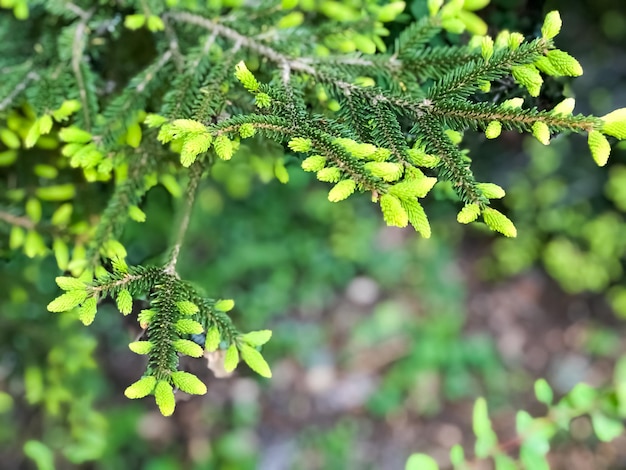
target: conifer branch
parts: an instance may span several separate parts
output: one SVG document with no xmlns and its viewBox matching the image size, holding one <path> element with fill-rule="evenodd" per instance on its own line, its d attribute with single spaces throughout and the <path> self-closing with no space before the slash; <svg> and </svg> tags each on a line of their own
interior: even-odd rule
<svg viewBox="0 0 626 470">
<path fill-rule="evenodd" d="M 542 122 L 549 126 L 553 131 L 559 132 L 563 131 L 586 132 L 601 129 L 603 122 L 598 117 L 579 115 L 573 116 L 562 114 L 556 114 L 550 111 L 539 111 L 535 108 L 529 109 L 513 108 L 486 103 L 473 103 L 463 100 L 443 100 L 434 104 L 430 111 L 433 116 L 443 119 L 447 126 L 457 129 L 469 127 L 476 130 L 479 126 L 485 128 L 491 121 L 499 121 L 505 129 L 530 132 L 535 123 Z"/>
<path fill-rule="evenodd" d="M 197 188 L 203 172 L 204 166 L 202 161 L 197 161 L 190 167 L 190 174 L 186 192 L 184 204 L 181 217 L 178 226 L 177 234 L 174 241 L 168 260 L 164 268 L 164 273 L 177 277 L 176 266 L 185 234 L 188 228 L 194 201 L 197 193 Z"/>
<path fill-rule="evenodd" d="M 83 54 L 87 39 L 87 24 L 94 11 L 93 9 L 89 12 L 85 12 L 81 11 L 81 18 L 76 27 L 73 38 L 72 51 L 72 56 L 71 65 L 76 81 L 82 106 L 85 129 L 91 131 L 91 120 L 89 114 L 89 108 L 87 95 L 87 91 L 81 65 L 84 59 Z"/>
</svg>

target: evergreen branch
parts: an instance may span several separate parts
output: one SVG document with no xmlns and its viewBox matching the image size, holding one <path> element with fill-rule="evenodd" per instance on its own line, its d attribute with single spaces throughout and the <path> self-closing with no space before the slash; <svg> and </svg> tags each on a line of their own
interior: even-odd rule
<svg viewBox="0 0 626 470">
<path fill-rule="evenodd" d="M 407 146 L 406 141 L 396 117 L 386 104 L 380 103 L 375 108 L 376 116 L 376 120 L 372 130 L 372 134 L 375 138 L 375 142 L 379 141 L 384 142 L 383 146 L 391 151 L 392 159 L 406 166 L 412 165 L 405 159 Z"/>
<path fill-rule="evenodd" d="M 151 303 L 151 308 L 155 313 L 147 327 L 148 337 L 153 346 L 149 354 L 148 372 L 159 380 L 169 380 L 170 373 L 177 370 L 178 362 L 178 354 L 174 346 L 174 340 L 176 339 L 175 322 L 180 315 L 177 308 L 176 302 L 182 300 L 177 288 L 178 278 L 164 274 L 158 285 L 154 286 L 154 298 Z"/>
<path fill-rule="evenodd" d="M 184 206 L 177 233 L 169 258 L 163 271 L 167 274 L 173 276 L 178 277 L 176 270 L 176 266 L 182 243 L 188 227 L 198 185 L 204 169 L 203 160 L 197 161 L 190 167 L 190 176 L 187 188 Z"/>
<path fill-rule="evenodd" d="M 73 38 L 71 66 L 75 76 L 82 107 L 85 129 L 91 131 L 91 122 L 89 114 L 89 107 L 85 82 L 82 69 L 83 59 L 83 53 L 85 46 L 88 32 L 87 23 L 94 11 L 93 9 L 89 12 L 82 12 L 81 18 L 76 27 Z"/>
<path fill-rule="evenodd" d="M 531 64 L 541 57 L 545 51 L 551 47 L 550 42 L 543 38 L 539 38 L 527 43 L 522 43 L 517 49 L 502 48 L 496 49 L 492 57 L 487 61 L 481 58 L 467 62 L 464 66 L 458 67 L 442 77 L 438 82 L 431 86 L 427 93 L 428 97 L 434 101 L 442 99 L 449 99 L 454 96 L 465 97 L 479 89 L 481 83 L 493 81 L 509 73 L 512 67 L 520 65 Z"/>
<path fill-rule="evenodd" d="M 467 47 L 433 47 L 431 48 L 425 48 L 419 51 L 413 56 L 404 58 L 400 63 L 402 71 L 410 73 L 421 82 L 429 78 L 440 79 L 458 67 L 463 65 L 472 60 L 476 60 L 481 57 L 480 51 L 473 51 Z"/>
<path fill-rule="evenodd" d="M 437 168 L 439 174 L 442 178 L 451 182 L 455 191 L 461 200 L 466 204 L 477 204 L 482 208 L 488 205 L 489 201 L 484 195 L 478 186 L 469 165 L 461 151 L 446 135 L 440 122 L 432 116 L 424 115 L 419 119 L 418 124 L 420 133 L 423 137 L 423 143 L 426 144 L 426 151 L 439 156 L 441 160 Z"/>
<path fill-rule="evenodd" d="M 40 79 L 40 75 L 33 71 L 29 71 L 23 79 L 18 82 L 14 88 L 0 103 L 0 113 L 9 107 L 8 106 L 12 104 L 15 99 L 28 87 L 31 82 L 36 81 Z"/>
<path fill-rule="evenodd" d="M 8 212 L 0 211 L 0 219 L 10 225 L 15 226 L 21 227 L 29 230 L 33 229 L 37 226 L 30 218 L 23 216 L 17 216 Z"/>
<path fill-rule="evenodd" d="M 463 100 L 445 100 L 436 102 L 430 110 L 430 114 L 442 120 L 445 125 L 454 129 L 461 130 L 469 127 L 476 130 L 480 127 L 485 128 L 491 121 L 500 121 L 504 129 L 530 132 L 534 123 L 543 122 L 554 132 L 570 131 L 577 132 L 588 132 L 601 129 L 603 124 L 602 120 L 593 116 L 556 114 L 550 111 L 540 111 L 535 108 L 527 109 L 522 109 L 496 105 L 489 103 L 473 103 Z"/>
<path fill-rule="evenodd" d="M 413 23 L 403 30 L 399 36 L 396 45 L 396 51 L 395 55 L 402 61 L 413 58 L 418 51 L 422 49 L 425 44 L 440 31 L 440 18 L 432 16 L 423 18 Z"/>
<path fill-rule="evenodd" d="M 86 256 L 89 267 L 98 265 L 100 247 L 106 242 L 118 236 L 125 222 L 129 218 L 128 211 L 129 206 L 138 204 L 147 189 L 143 179 L 151 165 L 151 150 L 141 150 L 139 158 L 131 158 L 127 179 L 118 185 L 111 196 L 98 224 L 94 235 L 88 246 Z"/>
</svg>

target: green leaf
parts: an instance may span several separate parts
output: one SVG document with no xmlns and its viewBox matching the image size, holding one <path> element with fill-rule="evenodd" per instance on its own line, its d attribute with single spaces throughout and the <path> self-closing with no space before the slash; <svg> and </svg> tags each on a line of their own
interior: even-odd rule
<svg viewBox="0 0 626 470">
<path fill-rule="evenodd" d="M 182 391 L 186 393 L 197 395 L 203 395 L 207 393 L 207 389 L 205 384 L 199 379 L 194 375 L 190 373 L 182 371 L 178 371 L 171 374 L 172 382 Z"/>
<path fill-rule="evenodd" d="M 224 370 L 227 372 L 232 372 L 236 367 L 239 361 L 239 353 L 236 345 L 234 343 L 230 345 L 225 354 L 224 361 Z"/>
<path fill-rule="evenodd" d="M 155 400 L 158 407 L 160 411 L 163 416 L 170 416 L 173 414 L 175 407 L 175 398 L 172 387 L 167 381 L 161 380 L 157 384 L 154 390 Z"/>
<path fill-rule="evenodd" d="M 292 151 L 297 152 L 309 152 L 312 148 L 312 143 L 310 139 L 299 137 L 297 137 L 292 139 L 288 142 L 288 146 Z"/>
<path fill-rule="evenodd" d="M 397 197 L 390 194 L 383 194 L 380 198 L 380 205 L 384 220 L 389 226 L 406 227 L 409 221 L 407 212 L 403 207 L 400 200 Z"/>
<path fill-rule="evenodd" d="M 176 322 L 175 327 L 179 334 L 198 334 L 203 333 L 204 329 L 200 323 L 194 320 L 190 319 L 181 319 Z"/>
<path fill-rule="evenodd" d="M 217 327 L 210 327 L 207 333 L 205 343 L 205 351 L 212 352 L 217 350 L 221 341 L 220 333 Z"/>
<path fill-rule="evenodd" d="M 240 339 L 246 343 L 252 346 L 261 346 L 268 342 L 272 335 L 272 330 L 259 330 L 250 332 L 249 332 L 240 336 Z"/>
<path fill-rule="evenodd" d="M 590 131 L 588 135 L 588 145 L 592 154 L 594 160 L 598 166 L 604 166 L 607 162 L 610 155 L 611 147 L 609 142 L 605 136 L 601 132 L 597 131 Z"/>
<path fill-rule="evenodd" d="M 124 315 L 129 315 L 132 311 L 132 297 L 130 293 L 127 289 L 122 289 L 119 293 L 116 299 L 117 309 Z"/>
<path fill-rule="evenodd" d="M 204 352 L 203 348 L 194 342 L 189 340 L 183 339 L 178 339 L 173 342 L 174 349 L 182 354 L 192 357 L 203 357 Z"/>
<path fill-rule="evenodd" d="M 433 458 L 428 455 L 419 453 L 413 453 L 408 459 L 405 466 L 405 470 L 438 470 L 439 468 L 438 464 Z"/>
<path fill-rule="evenodd" d="M 263 377 L 267 378 L 271 378 L 272 374 L 269 366 L 263 357 L 258 351 L 247 344 L 241 344 L 240 349 L 241 356 L 245 363 L 254 371 Z"/>
<path fill-rule="evenodd" d="M 541 378 L 536 381 L 534 385 L 534 389 L 537 400 L 546 405 L 549 406 L 552 404 L 553 398 L 553 392 L 550 386 L 545 379 Z"/>
<path fill-rule="evenodd" d="M 86 299 L 88 294 L 84 288 L 80 290 L 71 290 L 63 294 L 52 301 L 47 305 L 48 311 L 53 312 L 64 312 L 72 309 L 77 306 L 81 303 Z"/>
<path fill-rule="evenodd" d="M 28 199 L 25 206 L 25 211 L 27 216 L 36 224 L 41 220 L 42 214 L 42 208 L 41 203 L 38 199 L 33 197 Z"/>
<path fill-rule="evenodd" d="M 127 398 L 131 399 L 135 399 L 142 398 L 150 394 L 154 389 L 157 381 L 154 376 L 147 376 L 140 379 L 134 383 L 127 387 L 124 393 Z"/>
<path fill-rule="evenodd" d="M 619 420 L 607 417 L 606 415 L 598 411 L 591 413 L 591 418 L 594 431 L 599 440 L 605 442 L 609 442 L 623 434 L 624 430 L 624 424 Z"/>
<path fill-rule="evenodd" d="M 129 349 L 133 352 L 140 355 L 145 355 L 150 353 L 154 346 L 153 342 L 147 341 L 136 341 L 129 343 Z"/>
</svg>

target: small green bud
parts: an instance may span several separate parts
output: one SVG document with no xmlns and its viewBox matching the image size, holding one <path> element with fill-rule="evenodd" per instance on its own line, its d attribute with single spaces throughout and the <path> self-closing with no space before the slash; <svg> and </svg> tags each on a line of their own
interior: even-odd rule
<svg viewBox="0 0 626 470">
<path fill-rule="evenodd" d="M 176 305 L 180 313 L 184 315 L 193 315 L 199 312 L 199 307 L 195 304 L 193 302 L 187 301 L 177 301 Z"/>
<path fill-rule="evenodd" d="M 326 158 L 320 155 L 314 155 L 309 157 L 302 161 L 301 166 L 304 171 L 311 172 L 316 172 L 324 168 L 326 164 Z"/>
<path fill-rule="evenodd" d="M 234 152 L 233 142 L 225 135 L 223 134 L 216 137 L 213 145 L 215 152 L 219 158 L 226 161 L 231 159 Z"/>
<path fill-rule="evenodd" d="M 610 155 L 611 147 L 609 142 L 605 136 L 601 132 L 597 131 L 590 131 L 588 137 L 588 145 L 591 151 L 594 160 L 598 166 L 604 166 L 607 162 Z"/>
<path fill-rule="evenodd" d="M 88 132 L 73 126 L 69 126 L 60 130 L 59 135 L 60 140 L 70 143 L 87 143 L 92 139 L 92 135 Z"/>
<path fill-rule="evenodd" d="M 177 339 L 172 344 L 174 349 L 182 354 L 192 357 L 202 357 L 204 352 L 203 348 L 194 342 L 189 340 L 183 339 Z"/>
<path fill-rule="evenodd" d="M 243 61 L 240 61 L 235 68 L 235 76 L 246 89 L 250 91 L 255 92 L 259 89 L 260 85 L 252 73 L 248 69 Z M 257 97 L 258 100 L 258 94 Z"/>
<path fill-rule="evenodd" d="M 546 56 L 550 63 L 561 76 L 570 76 L 575 77 L 583 74 L 583 69 L 579 62 L 573 57 L 564 51 L 558 50 L 551 50 L 547 52 Z"/>
<path fill-rule="evenodd" d="M 197 395 L 203 395 L 207 393 L 207 389 L 205 384 L 201 381 L 194 375 L 190 373 L 182 371 L 176 371 L 171 374 L 172 382 L 182 391 L 186 393 Z"/>
<path fill-rule="evenodd" d="M 164 23 L 161 18 L 155 15 L 152 15 L 148 17 L 147 24 L 148 29 L 153 32 L 162 31 L 166 28 L 165 27 Z"/>
<path fill-rule="evenodd" d="M 501 133 L 502 129 L 502 125 L 500 121 L 491 121 L 485 130 L 485 135 L 487 139 L 494 139 L 498 137 Z"/>
<path fill-rule="evenodd" d="M 131 219 L 137 222 L 142 223 L 146 221 L 146 216 L 145 212 L 141 210 L 138 206 L 134 205 L 132 205 L 128 207 L 128 214 Z"/>
<path fill-rule="evenodd" d="M 217 301 L 214 306 L 215 309 L 220 311 L 227 312 L 231 311 L 234 307 L 236 302 L 232 299 L 223 299 Z"/>
<path fill-rule="evenodd" d="M 338 167 L 328 167 L 320 170 L 316 173 L 316 176 L 319 181 L 327 182 L 331 183 L 335 183 L 339 181 L 341 177 L 341 173 Z"/>
<path fill-rule="evenodd" d="M 477 219 L 480 213 L 480 208 L 478 204 L 472 203 L 473 204 L 468 204 L 464 206 L 462 210 L 458 213 L 457 218 L 458 223 L 466 224 L 471 223 Z"/>
<path fill-rule="evenodd" d="M 198 334 L 203 333 L 204 329 L 200 323 L 194 320 L 185 318 L 178 320 L 175 324 L 175 328 L 179 334 Z"/>
<path fill-rule="evenodd" d="M 205 344 L 205 351 L 211 352 L 216 351 L 219 346 L 221 339 L 219 331 L 217 327 L 213 326 L 207 332 Z"/>
<path fill-rule="evenodd" d="M 148 341 L 136 341 L 129 343 L 129 349 L 133 352 L 139 355 L 147 355 L 151 351 L 154 346 L 152 342 Z"/>
<path fill-rule="evenodd" d="M 504 189 L 497 185 L 493 183 L 477 183 L 477 187 L 483 194 L 483 195 L 489 199 L 499 199 L 504 197 L 506 193 L 505 193 Z"/>
<path fill-rule="evenodd" d="M 125 16 L 124 25 L 127 29 L 134 30 L 140 29 L 145 25 L 146 19 L 145 15 L 141 14 L 133 14 Z"/>
<path fill-rule="evenodd" d="M 402 206 L 399 199 L 395 196 L 390 194 L 383 194 L 380 198 L 380 205 L 386 225 L 400 227 L 406 227 L 408 224 L 408 215 L 406 211 Z"/>
<path fill-rule="evenodd" d="M 258 351 L 247 344 L 242 344 L 240 347 L 241 356 L 245 363 L 254 371 L 263 377 L 267 378 L 271 378 L 272 374 L 269 366 L 263 357 Z"/>
<path fill-rule="evenodd" d="M 550 141 L 550 131 L 548 126 L 543 122 L 539 121 L 532 125 L 532 132 L 535 137 L 540 142 L 544 145 L 549 145 Z"/>
<path fill-rule="evenodd" d="M 556 115 L 571 115 L 575 107 L 575 100 L 572 98 L 566 98 L 558 104 L 552 109 L 552 113 Z"/>
<path fill-rule="evenodd" d="M 255 331 L 249 332 L 240 336 L 240 339 L 252 346 L 261 346 L 268 342 L 272 335 L 272 330 L 259 330 Z"/>
<path fill-rule="evenodd" d="M 245 123 L 240 126 L 239 131 L 241 138 L 249 138 L 254 136 L 256 132 L 256 130 L 252 124 L 250 123 Z"/>
<path fill-rule="evenodd" d="M 558 35 L 561 29 L 562 23 L 559 12 L 557 11 L 550 11 L 546 16 L 542 28 L 541 27 L 542 36 L 547 39 L 551 39 Z"/>
<path fill-rule="evenodd" d="M 257 107 L 263 109 L 261 108 L 266 108 L 270 106 L 271 102 L 271 99 L 269 95 L 265 93 L 261 92 L 255 96 L 255 102 Z"/>
<path fill-rule="evenodd" d="M 155 376 L 147 376 L 140 379 L 134 383 L 127 387 L 124 393 L 127 398 L 131 399 L 135 399 L 142 398 L 150 394 L 154 389 L 157 382 Z"/>
<path fill-rule="evenodd" d="M 311 151 L 312 147 L 312 143 L 310 139 L 299 137 L 291 139 L 288 143 L 288 147 L 295 152 L 307 152 Z"/>
<path fill-rule="evenodd" d="M 132 296 L 127 289 L 122 289 L 119 293 L 116 299 L 117 309 L 124 315 L 129 315 L 132 311 Z"/>
<path fill-rule="evenodd" d="M 91 296 L 85 300 L 79 309 L 78 314 L 79 320 L 86 326 L 90 325 L 94 321 L 97 310 L 97 302 L 98 300 L 96 296 Z"/>
<path fill-rule="evenodd" d="M 606 115 L 601 118 L 604 123 L 601 131 L 605 134 L 610 135 L 619 139 L 622 140 L 626 139 L 626 108 L 620 108 Z"/>
<path fill-rule="evenodd" d="M 355 191 L 356 187 L 356 182 L 350 179 L 346 179 L 338 182 L 328 193 L 328 200 L 332 202 L 338 202 L 347 198 Z"/>
<path fill-rule="evenodd" d="M 380 178 L 385 181 L 390 182 L 398 180 L 402 175 L 403 171 L 403 167 L 401 164 L 390 162 L 369 162 L 364 165 L 365 169 L 369 171 L 372 175 Z"/>
<path fill-rule="evenodd" d="M 540 90 L 543 83 L 543 80 L 539 72 L 535 66 L 531 64 L 513 66 L 512 73 L 514 78 L 519 84 L 527 88 L 530 95 L 535 97 L 539 95 Z"/>
<path fill-rule="evenodd" d="M 495 231 L 497 231 L 508 237 L 517 237 L 517 231 L 510 219 L 509 219 L 503 214 L 496 210 L 492 208 L 487 207 L 482 211 L 483 219 L 488 227 Z"/>
<path fill-rule="evenodd" d="M 224 370 L 227 372 L 232 372 L 236 367 L 239 361 L 239 353 L 236 345 L 234 343 L 230 345 L 225 354 L 224 361 Z"/>
<path fill-rule="evenodd" d="M 156 385 L 154 389 L 155 400 L 158 407 L 160 411 L 163 416 L 170 416 L 173 414 L 175 407 L 175 398 L 172 387 L 167 381 L 161 380 Z"/>
</svg>

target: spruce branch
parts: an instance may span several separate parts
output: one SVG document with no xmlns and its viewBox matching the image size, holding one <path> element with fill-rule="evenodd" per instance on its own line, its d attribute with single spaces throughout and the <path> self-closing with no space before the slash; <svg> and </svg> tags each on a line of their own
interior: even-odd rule
<svg viewBox="0 0 626 470">
<path fill-rule="evenodd" d="M 198 160 L 190 167 L 189 176 L 189 180 L 187 187 L 184 204 L 181 215 L 176 236 L 167 262 L 163 271 L 167 274 L 177 277 L 176 266 L 182 245 L 189 223 L 198 185 L 205 167 L 202 160 Z"/>
<path fill-rule="evenodd" d="M 85 127 L 87 131 L 91 131 L 91 121 L 89 113 L 89 106 L 85 81 L 83 74 L 82 65 L 84 60 L 83 53 L 87 42 L 88 34 L 87 24 L 95 10 L 91 9 L 88 13 L 81 10 L 81 19 L 76 26 L 73 37 L 71 66 L 75 77 L 81 103 Z"/>
<path fill-rule="evenodd" d="M 431 114 L 442 120 L 448 126 L 459 130 L 469 127 L 475 130 L 481 127 L 485 128 L 491 121 L 499 121 L 505 129 L 530 132 L 534 123 L 543 122 L 552 130 L 556 132 L 568 131 L 579 132 L 588 132 L 601 129 L 603 124 L 602 120 L 593 116 L 557 114 L 551 111 L 540 111 L 535 108 L 525 109 L 514 108 L 488 103 L 474 103 L 464 100 L 442 100 L 435 103 L 430 110 Z"/>
</svg>

